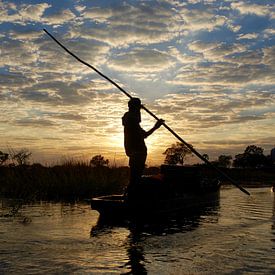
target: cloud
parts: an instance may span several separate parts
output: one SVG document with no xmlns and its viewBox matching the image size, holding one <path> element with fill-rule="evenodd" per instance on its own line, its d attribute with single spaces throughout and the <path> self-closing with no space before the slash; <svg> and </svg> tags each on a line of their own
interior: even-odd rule
<svg viewBox="0 0 275 275">
<path fill-rule="evenodd" d="M 264 48 L 263 50 L 264 54 L 263 62 L 264 64 L 269 66 L 271 67 L 273 72 L 274 72 L 275 68 L 275 46 L 271 46 L 273 47 Z"/>
<path fill-rule="evenodd" d="M 239 40 L 242 39 L 257 39 L 259 35 L 260 34 L 254 33 L 248 33 L 246 34 L 239 34 L 237 39 Z"/>
<path fill-rule="evenodd" d="M 263 56 L 263 52 L 260 48 L 259 50 L 250 50 L 233 55 L 224 59 L 225 61 L 233 63 L 237 63 L 239 66 L 250 65 L 257 65 L 262 63 Z"/>
<path fill-rule="evenodd" d="M 47 8 L 51 7 L 52 6 L 46 3 L 40 3 L 42 4 L 26 5 L 22 5 L 19 10 L 19 14 L 23 21 L 40 21 L 42 16 Z"/>
<path fill-rule="evenodd" d="M 226 16 L 216 14 L 213 9 L 209 7 L 205 6 L 203 8 L 197 9 L 182 8 L 181 11 L 181 15 L 185 23 L 184 28 L 188 30 L 193 32 L 194 31 L 206 30 L 211 31 L 222 26 L 226 24 L 227 20 Z"/>
<path fill-rule="evenodd" d="M 1 93 L 3 94 L 5 90 L 8 91 L 13 90 L 13 88 L 23 87 L 28 86 L 29 80 L 28 78 L 21 73 L 0 73 L 0 80 L 1 88 L 0 95 Z M 10 95 L 11 94 L 7 95 L 10 96 Z"/>
<path fill-rule="evenodd" d="M 275 92 L 259 91 L 238 92 L 230 94 L 225 92 L 206 92 L 193 91 L 193 93 L 175 94 L 171 94 L 162 99 L 158 99 L 155 104 L 159 114 L 164 117 L 168 124 L 176 125 L 177 130 L 185 129 L 185 133 L 193 133 L 200 129 L 215 127 L 225 127 L 225 125 L 242 125 L 270 119 L 274 118 Z"/>
<path fill-rule="evenodd" d="M 6 119 L 0 121 L 1 127 L 3 130 L 3 143 L 7 140 L 11 146 L 20 146 L 17 136 L 25 137 L 25 146 L 28 145 L 28 137 L 38 137 L 37 142 L 30 143 L 31 148 L 39 147 L 43 153 L 44 149 L 46 154 L 54 153 L 59 155 L 63 152 L 72 155 L 74 151 L 66 152 L 65 147 L 76 146 L 80 144 L 83 148 L 81 152 L 75 151 L 78 155 L 93 148 L 101 152 L 104 143 L 108 143 L 109 138 L 121 141 L 121 151 L 123 151 L 123 131 L 121 121 L 121 117 L 125 111 L 128 101 L 117 93 L 113 94 L 100 93 L 91 98 L 89 104 L 70 106 L 62 104 L 55 105 L 54 110 L 47 102 L 31 101 L 23 97 L 21 98 L 20 105 L 13 102 L 8 103 L 1 102 L 1 108 L 6 110 L 5 115 Z M 64 140 L 64 142 L 53 142 L 53 139 Z M 33 128 L 39 128 L 39 133 L 33 131 Z M 31 92 L 28 96 L 35 100 Z"/>
<path fill-rule="evenodd" d="M 206 43 L 202 41 L 194 41 L 188 45 L 189 49 L 197 53 L 199 53 L 203 55 L 204 59 L 212 61 L 223 61 L 226 56 L 231 55 L 236 53 L 240 53 L 244 52 L 247 48 L 248 47 L 242 44 L 233 43 L 235 44 L 221 43 Z"/>
<path fill-rule="evenodd" d="M 39 60 L 41 63 L 39 70 L 43 72 L 45 70 L 48 72 L 54 72 L 62 74 L 66 73 L 70 73 L 76 75 L 86 75 L 92 72 L 89 68 L 78 62 L 63 50 L 54 42 L 46 36 L 45 37 L 46 40 L 41 41 L 39 45 Z M 110 49 L 107 45 L 97 41 L 93 40 L 80 39 L 77 41 L 72 41 L 66 37 L 63 39 L 57 35 L 56 35 L 59 40 L 70 50 L 80 58 L 91 64 L 96 63 L 98 66 L 106 62 L 106 56 Z"/>
<path fill-rule="evenodd" d="M 86 6 L 84 5 L 75 5 L 74 9 L 75 8 L 79 13 L 82 13 L 86 8 Z"/>
<path fill-rule="evenodd" d="M 19 119 L 14 121 L 15 124 L 19 126 L 26 127 L 26 126 L 29 127 L 33 128 L 34 127 L 42 127 L 40 128 L 46 127 L 53 126 L 57 125 L 52 121 L 51 120 L 39 119 L 35 119 L 25 118 L 23 119 Z"/>
<path fill-rule="evenodd" d="M 272 37 L 273 37 L 275 33 L 275 29 L 269 28 L 267 29 L 265 29 L 264 32 L 264 38 L 269 39 L 269 38 L 272 39 Z"/>
<path fill-rule="evenodd" d="M 70 30 L 70 35 L 72 38 L 81 37 L 88 39 L 95 39 L 102 42 L 107 44 L 113 47 L 122 47 L 127 48 L 131 44 L 136 44 L 145 45 L 159 43 L 169 41 L 177 35 L 175 33 L 171 33 L 163 28 L 160 27 L 159 30 L 156 30 L 150 33 L 145 27 L 139 26 L 127 27 L 127 26 L 111 26 L 107 28 L 89 28 L 84 25 L 80 27 L 75 27 Z"/>
<path fill-rule="evenodd" d="M 207 153 L 212 157 L 227 153 L 234 155 L 241 150 L 244 150 L 247 145 L 252 144 L 269 148 L 275 138 L 270 135 L 270 127 L 274 118 L 274 110 L 275 96 L 274 91 L 270 92 L 262 90 L 252 91 L 238 91 L 230 92 L 226 89 L 218 91 L 211 91 L 211 87 L 206 91 L 200 91 L 200 89 L 185 90 L 182 94 L 171 94 L 161 99 L 156 100 L 153 106 L 149 106 L 150 110 L 153 109 L 158 116 L 164 118 L 167 124 L 179 135 L 187 142 L 192 144 L 198 151 Z M 165 148 L 174 142 L 169 132 L 162 132 L 158 145 Z"/>
<path fill-rule="evenodd" d="M 69 83 L 58 81 L 46 81 L 48 82 L 35 84 L 30 87 L 18 90 L 17 93 L 20 97 L 25 100 L 34 102 L 38 102 L 55 106 L 60 104 L 69 105 L 84 105 L 89 104 L 92 99 L 96 94 L 95 92 L 93 97 L 92 94 L 80 92 L 86 87 L 73 82 Z"/>
<path fill-rule="evenodd" d="M 1 97 L 10 100 L 20 99 L 54 105 L 61 104 L 88 104 L 89 100 L 88 96 L 95 89 L 101 89 L 110 90 L 110 85 L 97 81 L 94 87 L 91 80 L 95 77 L 95 73 L 90 69 L 78 62 L 61 49 L 52 41 L 45 36 L 41 37 L 42 32 L 30 31 L 17 31 L 13 30 L 8 32 L 9 37 L 4 37 L 1 42 L 1 54 L 0 65 L 3 69 L 0 75 L 0 79 L 2 90 Z M 105 62 L 109 47 L 97 41 L 88 41 L 82 38 L 79 42 L 74 41 L 62 42 L 83 59 L 91 63 L 99 65 Z"/>
<path fill-rule="evenodd" d="M 1 26 L 0 45 L 1 52 L 0 93 L 0 108 L 5 111 L 5 116 L 0 120 L 2 141 L 20 146 L 24 144 L 55 158 L 61 154 L 85 154 L 108 152 L 123 155 L 123 129 L 120 118 L 127 109 L 127 99 L 110 84 L 66 53 L 40 30 L 43 23 L 65 45 L 82 59 L 93 65 L 128 90 L 138 91 L 137 96 L 143 97 L 148 108 L 162 117 L 180 134 L 196 145 L 209 151 L 238 148 L 248 142 L 259 141 L 260 144 L 270 144 L 271 139 L 270 128 L 275 122 L 274 77 L 274 55 L 272 19 L 274 16 L 274 5 L 241 1 L 222 1 L 208 0 L 170 1 L 128 1 L 105 5 L 86 2 L 68 3 L 47 3 L 31 4 L 6 1 L 0 3 L 0 22 Z M 162 128 L 147 141 L 150 152 L 158 152 L 162 158 L 160 150 L 173 142 L 173 137 Z M 143 113 L 142 126 L 148 130 L 155 121 Z M 252 28 L 246 29 L 247 23 L 252 18 L 256 24 Z M 39 129 L 39 134 L 33 127 Z M 261 28 L 257 28 L 258 22 Z"/>
<path fill-rule="evenodd" d="M 138 48 L 134 48 L 129 52 L 119 54 L 114 58 L 108 62 L 108 66 L 113 69 L 120 71 L 130 72 L 143 72 L 152 73 L 161 71 L 169 69 L 173 64 L 172 60 L 170 55 L 163 51 L 155 49 Z"/>
<path fill-rule="evenodd" d="M 123 11 L 121 10 L 114 10 L 111 8 L 104 8 L 96 7 L 94 8 L 85 8 L 83 13 L 81 14 L 85 17 L 83 18 L 88 18 L 100 23 L 106 23 L 111 16 L 112 16 L 116 11 L 117 15 L 122 15 Z M 125 7 L 124 10 L 125 12 Z M 83 9 L 82 10 L 83 12 Z"/>
<path fill-rule="evenodd" d="M 46 10 L 53 6 L 47 3 L 31 4 L 18 4 L 18 5 L 10 3 L 10 4 L 4 2 L 0 7 L 0 22 L 8 22 L 17 23 L 22 25 L 26 25 L 31 22 L 42 23 L 53 25 L 61 25 L 70 21 L 76 18 L 75 14 L 69 9 L 60 10 L 54 13 L 50 13 L 45 15 Z"/>
<path fill-rule="evenodd" d="M 37 62 L 37 55 L 34 53 L 38 50 L 38 46 L 36 44 L 26 41 L 23 42 L 18 40 L 6 40 L 5 38 L 4 42 L 2 39 L 1 48 L 1 53 L 0 66 L 7 66 L 14 67 L 19 66 L 22 68 L 23 65 L 27 66 L 29 64 Z M 19 72 L 21 71 L 20 69 Z"/>
<path fill-rule="evenodd" d="M 13 40 L 19 40 L 23 42 L 35 40 L 41 37 L 44 34 L 40 31 L 36 31 L 32 30 L 22 31 L 12 30 L 8 32 L 8 34 L 9 38 Z"/>
<path fill-rule="evenodd" d="M 2 2 L 0 6 L 0 22 L 10 22 L 17 23 L 25 25 L 27 21 L 40 22 L 42 19 L 42 17 L 46 9 L 47 9 L 51 7 L 52 6 L 46 3 L 35 4 L 31 5 L 32 4 L 26 4 L 18 5 L 10 3 Z"/>
<path fill-rule="evenodd" d="M 274 85 L 274 79 L 272 79 L 272 75 L 273 71 L 269 68 L 265 68 L 260 64 L 243 64 L 241 65 L 229 63 L 211 63 L 213 64 L 201 65 L 196 65 L 183 67 L 173 80 L 168 81 L 172 84 L 183 85 L 200 86 L 205 85 L 209 86 L 216 85 L 226 86 L 231 89 L 235 87 L 244 87 L 249 84 L 266 85 Z"/>
<path fill-rule="evenodd" d="M 56 113 L 58 114 L 51 115 L 51 117 L 64 120 L 65 120 L 82 121 L 86 119 L 86 117 L 82 115 L 71 113 Z"/>
<path fill-rule="evenodd" d="M 43 17 L 43 22 L 48 23 L 46 24 L 57 25 L 62 25 L 63 23 L 71 21 L 71 20 L 76 18 L 75 14 L 70 10 L 68 9 L 64 10 L 62 10 L 57 13 L 48 15 Z"/>
<path fill-rule="evenodd" d="M 75 27 L 71 28 L 70 33 L 71 37 L 77 37 L 81 36 L 88 39 L 96 39 L 115 47 L 127 47 L 131 44 L 139 44 L 144 45 L 158 43 L 168 41 L 178 36 L 183 26 L 182 21 L 178 16 L 178 12 L 174 9 L 160 4 L 153 6 L 144 2 L 141 4 L 136 4 L 135 6 L 127 4 L 104 8 L 100 7 L 90 8 L 86 8 L 82 13 L 83 18 L 87 21 L 92 20 L 97 23 L 95 28 L 88 26 L 84 24 L 79 27 Z"/>
<path fill-rule="evenodd" d="M 25 89 L 27 90 L 22 90 L 19 92 L 20 98 L 24 100 L 25 101 L 30 101 L 56 105 L 62 103 L 61 99 L 56 93 L 52 92 L 43 91 L 39 90 L 35 90 Z"/>
<path fill-rule="evenodd" d="M 171 56 L 171 57 L 175 58 L 182 64 L 189 64 L 196 63 L 202 61 L 202 57 L 201 53 L 197 53 L 191 54 L 191 53 L 187 55 L 188 54 L 183 53 L 175 47 L 171 47 L 173 46 L 169 47 L 168 51 Z"/>
<path fill-rule="evenodd" d="M 195 55 L 193 62 L 183 62 L 173 80 L 167 81 L 172 84 L 183 85 L 193 85 L 198 86 L 205 85 L 209 86 L 216 85 L 229 85 L 231 88 L 235 86 L 243 87 L 249 84 L 266 85 L 274 85 L 274 80 L 272 76 L 274 73 L 274 47 L 253 50 L 249 50 L 247 45 L 236 43 L 231 44 L 215 42 L 207 43 L 203 41 L 194 41 L 187 46 Z"/>
<path fill-rule="evenodd" d="M 248 3 L 244 2 L 240 1 L 242 2 L 235 2 L 231 3 L 231 8 L 234 9 L 238 10 L 241 14 L 254 14 L 258 16 L 267 16 L 272 18 L 273 20 L 275 17 L 275 5 L 263 5 Z"/>
</svg>

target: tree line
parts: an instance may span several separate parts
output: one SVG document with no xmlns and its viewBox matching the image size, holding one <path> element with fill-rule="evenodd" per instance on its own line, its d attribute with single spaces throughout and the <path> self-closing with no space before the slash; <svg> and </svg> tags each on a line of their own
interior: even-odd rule
<svg viewBox="0 0 275 275">
<path fill-rule="evenodd" d="M 24 148 L 23 149 L 17 150 L 9 149 L 9 153 L 4 152 L 0 151 L 0 166 L 2 166 L 8 164 L 10 165 L 8 166 L 24 165 L 28 165 L 30 162 L 30 158 L 32 154 L 28 149 Z"/>
<path fill-rule="evenodd" d="M 232 167 L 241 168 L 246 168 L 269 167 L 275 164 L 270 154 L 265 156 L 264 149 L 258 146 L 254 145 L 250 145 L 245 148 L 243 153 L 236 154 L 234 158 L 230 155 L 221 155 L 215 160 L 210 162 L 219 167 L 224 167 L 228 168 Z M 184 165 L 186 160 L 189 155 L 192 155 L 192 152 L 182 143 L 178 142 L 173 144 L 162 153 L 165 155 L 164 164 L 173 165 Z M 0 151 L 0 166 L 7 166 L 5 165 L 14 166 L 29 165 L 32 153 L 27 149 L 14 150 L 10 149 L 8 153 Z M 110 161 L 103 156 L 99 154 L 92 157 L 89 162 L 90 166 L 95 167 L 108 166 Z M 209 160 L 208 154 L 203 154 L 203 157 L 208 160 Z M 194 165 L 200 165 L 199 163 Z"/>
<path fill-rule="evenodd" d="M 228 167 L 245 168 L 252 168 L 265 167 L 269 167 L 274 165 L 274 161 L 270 155 L 264 155 L 264 149 L 255 145 L 250 145 L 245 148 L 243 153 L 236 154 L 234 160 L 231 155 L 221 155 L 215 160 L 210 162 L 219 167 L 223 167 L 230 168 Z M 165 157 L 164 163 L 170 165 L 183 165 L 188 155 L 191 155 L 192 153 L 183 143 L 177 142 L 170 147 L 166 149 L 164 153 Z M 209 161 L 209 157 L 207 154 L 203 154 L 203 157 Z"/>
</svg>

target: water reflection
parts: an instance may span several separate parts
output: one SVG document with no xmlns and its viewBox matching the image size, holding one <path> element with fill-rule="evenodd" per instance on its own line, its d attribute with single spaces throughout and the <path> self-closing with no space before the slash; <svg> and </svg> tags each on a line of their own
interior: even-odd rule
<svg viewBox="0 0 275 275">
<path fill-rule="evenodd" d="M 80 274 L 150 274 L 268 274 L 274 274 L 275 224 L 275 203 L 274 194 L 270 192 L 270 188 L 260 188 L 250 189 L 251 197 L 246 196 L 234 188 L 223 188 L 221 192 L 221 200 L 213 204 L 196 210 L 190 215 L 175 215 L 161 219 L 156 219 L 145 222 L 139 221 L 109 221 L 99 216 L 98 212 L 91 210 L 89 204 L 80 203 L 75 204 L 40 202 L 26 205 L 21 203 L 7 200 L 0 202 L 0 274 L 69 274 L 73 273 Z M 24 218 L 30 218 L 29 224 L 24 222 Z"/>
<path fill-rule="evenodd" d="M 147 271 L 145 267 L 145 261 L 144 250 L 142 244 L 142 237 L 140 233 L 141 232 L 136 232 L 133 230 L 128 237 L 127 243 L 126 246 L 127 253 L 129 260 L 130 261 L 126 262 L 125 267 L 129 269 L 129 272 L 123 273 L 124 274 L 147 274 Z"/>
<path fill-rule="evenodd" d="M 147 271 L 145 267 L 146 262 L 144 249 L 143 246 L 145 240 L 151 236 L 166 236 L 167 234 L 171 234 L 179 232 L 185 232 L 195 230 L 199 225 L 200 216 L 197 215 L 188 217 L 176 216 L 169 218 L 167 217 L 162 220 L 159 219 L 151 221 L 150 223 L 134 222 L 130 223 L 128 226 L 130 233 L 126 241 L 125 246 L 129 260 L 124 266 L 129 269 L 129 272 L 123 274 L 147 274 Z"/>
<path fill-rule="evenodd" d="M 156 236 L 166 236 L 172 234 L 189 232 L 195 230 L 203 223 L 218 223 L 220 204 L 219 195 L 213 200 L 209 201 L 209 203 L 203 207 L 199 207 L 190 213 L 181 213 L 179 212 L 169 216 L 157 217 L 148 221 L 149 220 L 123 220 L 113 219 L 100 215 L 96 225 L 92 227 L 90 232 L 91 238 L 104 234 L 109 234 L 114 229 L 118 227 L 123 227 L 129 229 L 129 234 L 124 245 L 128 258 L 126 263 L 123 267 L 130 271 L 122 274 L 147 274 L 146 265 L 146 255 L 144 251 L 144 244 L 148 238 Z"/>
</svg>

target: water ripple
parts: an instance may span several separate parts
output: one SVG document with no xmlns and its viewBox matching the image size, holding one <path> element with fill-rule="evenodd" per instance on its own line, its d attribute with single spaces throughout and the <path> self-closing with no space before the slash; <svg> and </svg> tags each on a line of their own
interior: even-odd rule
<svg viewBox="0 0 275 275">
<path fill-rule="evenodd" d="M 136 227 L 129 224 L 122 224 L 98 226 L 98 213 L 91 210 L 89 204 L 72 204 L 48 203 L 44 202 L 30 205 L 23 205 L 17 209 L 13 202 L 1 202 L 0 219 L 0 274 L 11 274 L 41 274 L 50 273 L 59 274 L 63 273 L 88 274 L 126 274 L 130 272 L 134 274 L 206 274 L 275 274 L 274 254 L 275 246 L 275 209 L 274 194 L 270 193 L 268 188 L 250 189 L 251 197 L 246 196 L 234 188 L 221 189 L 220 199 L 214 208 L 210 207 L 198 215 L 189 217 L 174 217 L 168 220 Z M 25 218 L 29 219 L 28 223 L 23 222 Z"/>
</svg>

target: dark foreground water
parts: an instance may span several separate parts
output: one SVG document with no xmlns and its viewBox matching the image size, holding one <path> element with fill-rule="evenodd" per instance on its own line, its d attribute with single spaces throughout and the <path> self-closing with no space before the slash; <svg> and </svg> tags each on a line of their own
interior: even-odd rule
<svg viewBox="0 0 275 275">
<path fill-rule="evenodd" d="M 0 274 L 84 274 L 114 274 L 221 274 L 275 274 L 275 210 L 274 193 L 270 193 L 270 188 L 262 188 L 248 189 L 253 196 L 248 197 L 236 188 L 222 189 L 219 201 L 213 206 L 203 210 L 195 216 L 186 218 L 178 217 L 159 223 L 149 224 L 139 227 L 130 224 L 122 225 L 104 225 L 97 224 L 99 214 L 95 211 L 91 210 L 88 204 L 81 204 L 39 203 L 31 205 L 24 205 L 19 209 L 9 201 L 2 200 L 0 215 Z"/>
</svg>

